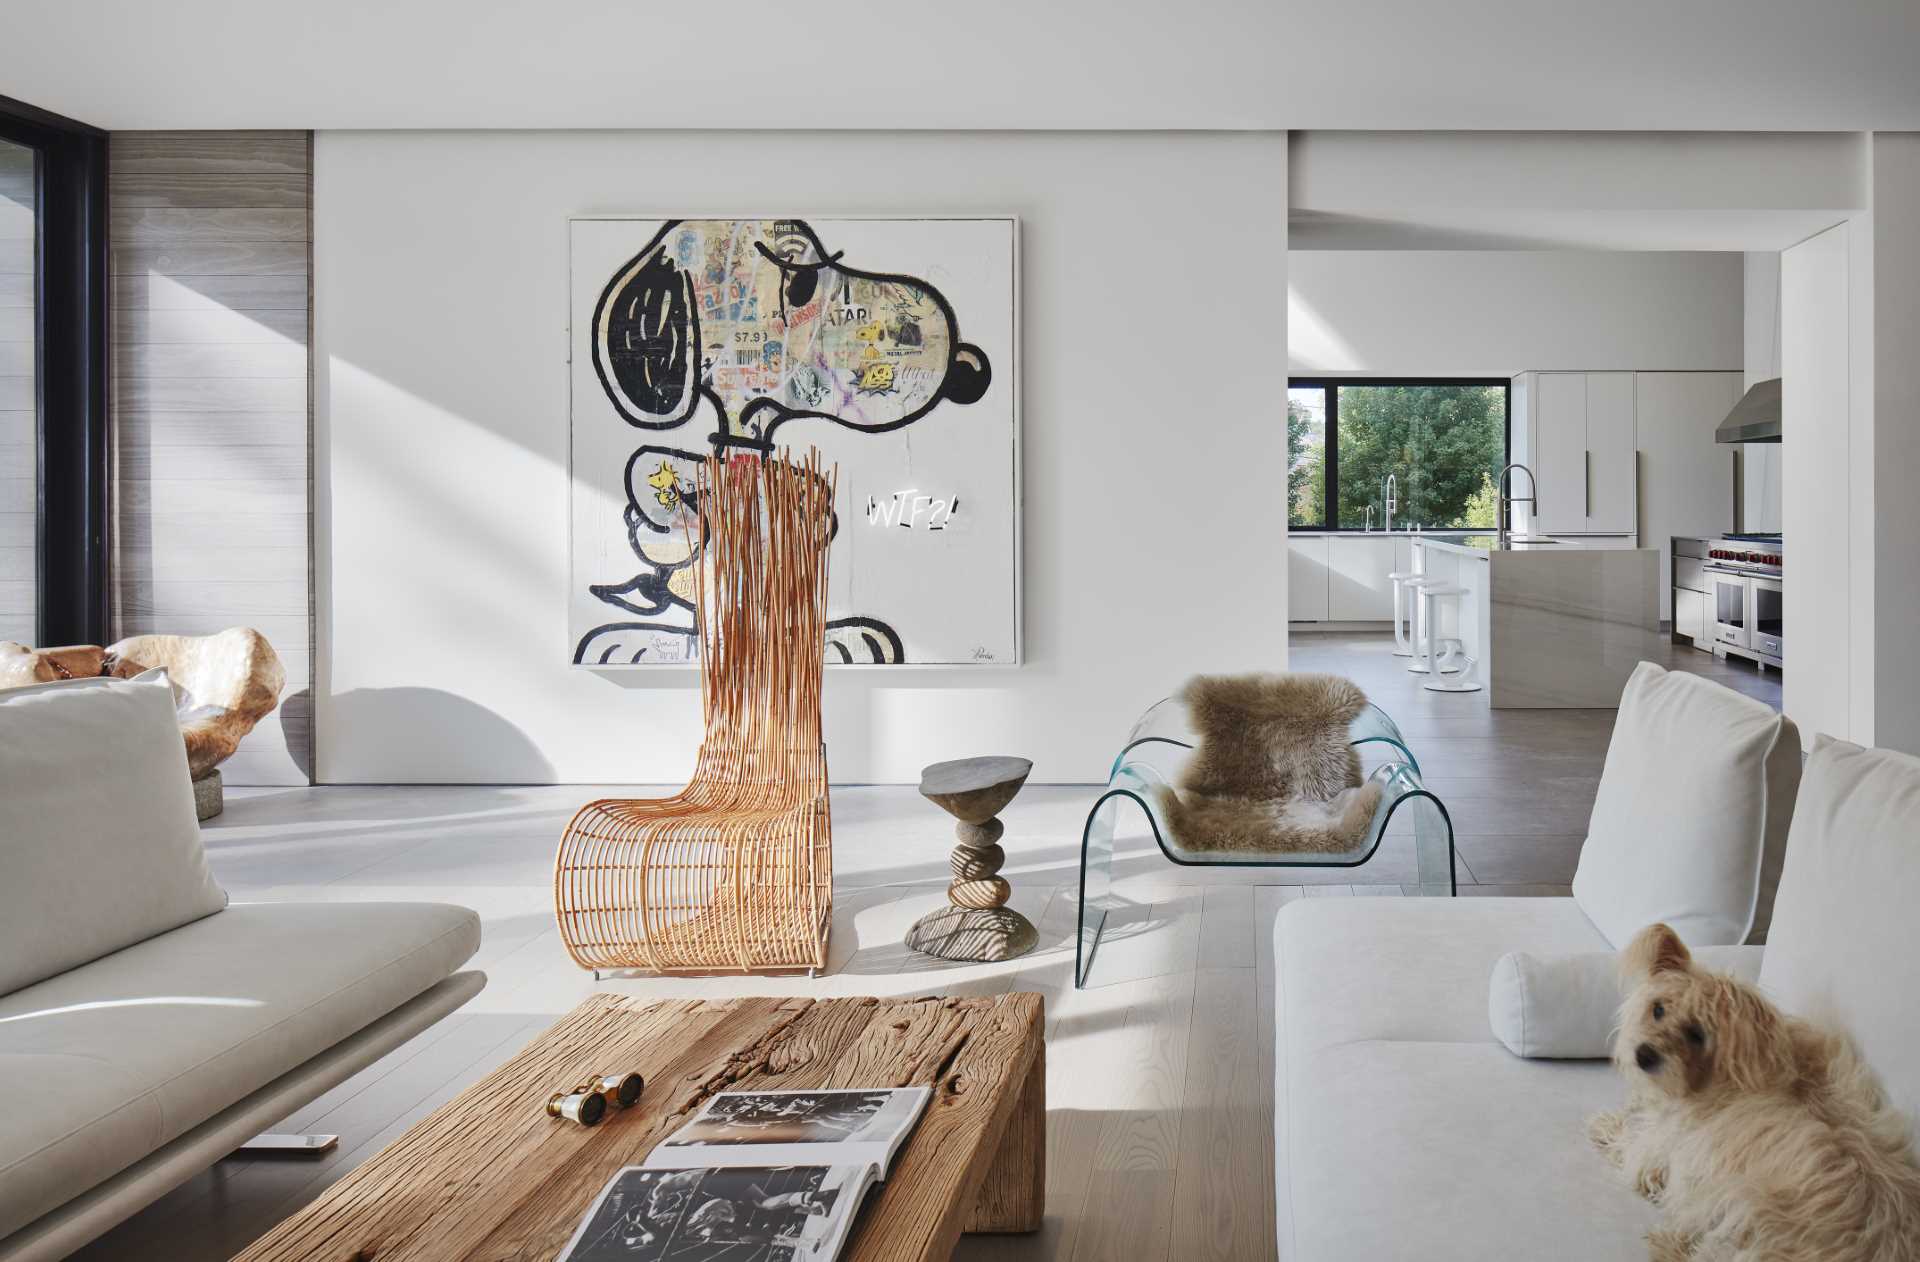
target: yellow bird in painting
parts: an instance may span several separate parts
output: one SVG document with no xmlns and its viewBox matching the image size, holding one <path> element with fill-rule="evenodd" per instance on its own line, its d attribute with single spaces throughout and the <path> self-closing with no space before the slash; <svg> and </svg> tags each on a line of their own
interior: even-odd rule
<svg viewBox="0 0 1920 1262">
<path fill-rule="evenodd" d="M 662 507 L 671 508 L 681 499 L 677 477 L 668 462 L 662 461 L 657 470 L 647 476 L 646 483 L 655 490 L 655 498 Z"/>
</svg>

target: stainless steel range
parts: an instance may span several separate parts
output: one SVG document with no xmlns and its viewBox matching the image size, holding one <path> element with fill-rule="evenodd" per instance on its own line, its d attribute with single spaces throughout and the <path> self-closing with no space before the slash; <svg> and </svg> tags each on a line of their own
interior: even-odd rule
<svg viewBox="0 0 1920 1262">
<path fill-rule="evenodd" d="M 1730 653 L 1778 668 L 1783 666 L 1782 586 L 1784 558 L 1783 541 L 1780 535 L 1730 535 L 1711 543 L 1702 569 L 1711 587 L 1708 606 L 1715 654 L 1725 656 Z"/>
</svg>

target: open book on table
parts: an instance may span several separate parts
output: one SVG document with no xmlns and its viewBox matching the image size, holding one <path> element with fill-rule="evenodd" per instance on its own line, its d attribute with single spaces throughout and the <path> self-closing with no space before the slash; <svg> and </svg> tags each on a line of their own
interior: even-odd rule
<svg viewBox="0 0 1920 1262">
<path fill-rule="evenodd" d="M 729 1092 L 714 1096 L 692 1119 L 654 1149 L 643 1165 L 620 1169 L 600 1193 L 558 1262 L 829 1262 L 839 1254 L 867 1191 L 888 1176 L 893 1160 L 927 1104 L 930 1089 L 914 1088 Z"/>
</svg>

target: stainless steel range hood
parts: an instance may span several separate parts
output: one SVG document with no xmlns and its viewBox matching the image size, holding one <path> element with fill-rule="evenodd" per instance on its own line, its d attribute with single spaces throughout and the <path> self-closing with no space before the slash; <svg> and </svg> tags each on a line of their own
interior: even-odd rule
<svg viewBox="0 0 1920 1262">
<path fill-rule="evenodd" d="M 1779 443 L 1781 439 L 1781 379 L 1776 377 L 1756 383 L 1738 402 L 1716 429 L 1715 439 L 1717 443 Z"/>
</svg>

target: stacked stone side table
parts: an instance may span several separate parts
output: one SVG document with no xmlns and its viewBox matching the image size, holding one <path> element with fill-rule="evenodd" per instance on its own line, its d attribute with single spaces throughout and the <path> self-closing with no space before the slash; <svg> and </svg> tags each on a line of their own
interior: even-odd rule
<svg viewBox="0 0 1920 1262">
<path fill-rule="evenodd" d="M 1004 906 L 1011 894 L 1011 884 L 998 874 L 1006 858 L 999 842 L 1005 827 L 997 817 L 1018 793 L 1033 767 L 1029 759 L 1000 756 L 972 758 L 933 764 L 924 769 L 919 792 L 956 818 L 957 843 L 950 857 L 954 878 L 948 890 L 949 904 L 917 920 L 905 939 L 907 947 L 942 959 L 987 962 L 1023 956 L 1037 944 L 1037 929 L 1024 915 Z"/>
</svg>

